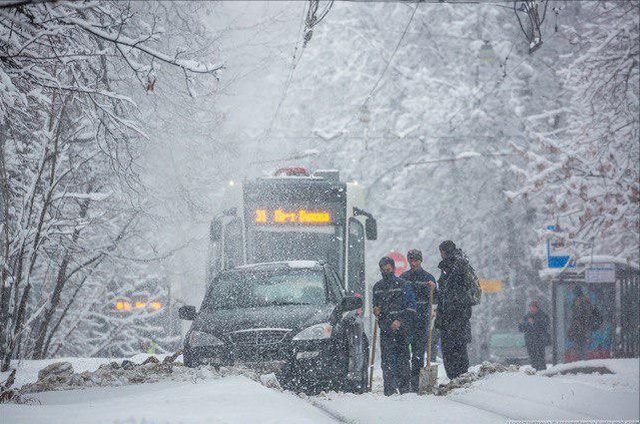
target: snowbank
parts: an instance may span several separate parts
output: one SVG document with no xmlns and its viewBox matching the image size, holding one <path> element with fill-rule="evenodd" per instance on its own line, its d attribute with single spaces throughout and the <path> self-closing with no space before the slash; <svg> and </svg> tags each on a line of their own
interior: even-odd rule
<svg viewBox="0 0 640 424">
<path fill-rule="evenodd" d="M 580 361 L 553 366 L 544 371 L 538 373 L 538 375 L 547 376 L 557 380 L 568 381 L 600 387 L 623 391 L 638 392 L 640 385 L 640 358 L 630 358 L 628 359 L 607 359 Z M 585 370 L 593 369 L 604 368 L 610 371 L 610 373 L 593 372 L 585 373 Z"/>
<path fill-rule="evenodd" d="M 115 361 L 129 360 L 135 363 L 143 363 L 149 356 L 154 356 L 162 361 L 168 355 L 162 354 L 157 355 L 140 354 L 127 358 L 81 358 L 75 357 L 71 358 L 67 357 L 38 360 L 23 360 L 11 362 L 12 368 L 16 368 L 16 380 L 13 387 L 20 387 L 26 384 L 35 383 L 38 379 L 38 372 L 47 366 L 57 362 L 70 362 L 75 372 L 80 373 L 86 371 L 93 371 L 97 370 L 99 366 Z M 4 381 L 8 376 L 10 372 L 4 372 L 0 374 L 0 381 Z M 182 361 L 181 355 L 175 361 Z"/>
<path fill-rule="evenodd" d="M 137 355 L 130 359 L 105 361 L 101 358 L 94 361 L 88 361 L 84 358 L 70 358 L 65 361 L 25 361 L 22 368 L 29 371 L 21 374 L 21 379 L 17 378 L 12 388 L 17 389 L 23 395 L 41 392 L 80 389 L 96 387 L 116 387 L 135 384 L 155 383 L 165 381 L 189 381 L 194 382 L 241 375 L 270 388 L 283 391 L 273 374 L 261 375 L 256 371 L 243 366 L 226 367 L 216 368 L 208 366 L 202 366 L 195 368 L 186 367 L 180 360 L 178 356 L 161 355 L 157 357 L 153 355 Z M 134 360 L 143 360 L 135 363 Z"/>
<path fill-rule="evenodd" d="M 93 371 L 74 372 L 73 365 L 69 362 L 58 362 L 51 364 L 39 371 L 38 380 L 34 383 L 27 384 L 21 387 L 20 392 L 24 394 L 29 393 L 97 387 L 114 387 L 132 384 L 151 383 L 168 380 L 175 381 L 189 381 L 219 378 L 223 375 L 217 371 L 207 367 L 189 368 L 180 363 L 173 362 L 173 358 L 169 357 L 163 362 L 152 356 L 141 364 L 137 364 L 129 360 L 115 361 L 100 365 L 97 370 Z"/>
<path fill-rule="evenodd" d="M 486 362 L 471 368 L 468 372 L 444 384 L 440 384 L 435 393 L 436 395 L 443 396 L 448 394 L 452 391 L 458 389 L 468 387 L 473 383 L 491 374 L 509 372 L 518 372 L 519 370 L 515 365 L 507 366 L 497 363 Z"/>
</svg>

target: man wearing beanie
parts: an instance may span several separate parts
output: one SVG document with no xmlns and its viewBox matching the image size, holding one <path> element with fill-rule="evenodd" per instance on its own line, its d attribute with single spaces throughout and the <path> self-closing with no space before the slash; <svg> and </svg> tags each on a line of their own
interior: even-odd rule
<svg viewBox="0 0 640 424">
<path fill-rule="evenodd" d="M 395 262 L 389 257 L 385 256 L 379 262 L 382 279 L 373 286 L 373 313 L 377 317 L 380 330 L 380 341 L 384 387 L 384 395 L 389 396 L 394 394 L 398 391 L 402 394 L 410 391 L 410 383 L 411 375 L 409 351 L 408 345 L 409 327 L 416 309 L 415 297 L 410 284 L 395 276 Z"/>
<path fill-rule="evenodd" d="M 424 365 L 424 359 L 427 346 L 428 333 L 428 329 L 430 321 L 430 290 L 432 286 L 435 290 L 436 285 L 434 276 L 422 268 L 422 263 L 423 259 L 421 250 L 411 249 L 407 254 L 407 259 L 410 265 L 410 269 L 403 273 L 400 277 L 404 280 L 410 282 L 416 298 L 416 313 L 414 322 L 411 329 L 410 346 L 411 344 L 411 366 L 412 374 L 411 381 L 412 391 L 417 393 L 419 388 L 419 380 L 420 370 Z M 434 295 L 434 300 L 437 295 L 437 291 Z"/>
</svg>

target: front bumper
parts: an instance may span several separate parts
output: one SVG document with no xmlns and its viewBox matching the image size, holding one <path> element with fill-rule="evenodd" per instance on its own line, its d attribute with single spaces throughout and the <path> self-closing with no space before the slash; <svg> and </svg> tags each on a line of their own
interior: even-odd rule
<svg viewBox="0 0 640 424">
<path fill-rule="evenodd" d="M 269 346 L 236 346 L 229 344 L 218 346 L 203 346 L 193 347 L 185 345 L 184 354 L 185 364 L 192 367 L 203 365 L 224 366 L 245 365 L 262 371 L 265 367 L 274 364 L 280 364 L 272 370 L 288 378 L 307 381 L 324 381 L 333 379 L 344 374 L 344 362 L 349 359 L 345 357 L 346 353 L 340 344 L 330 338 L 322 340 L 310 340 L 300 341 L 288 340 Z"/>
</svg>

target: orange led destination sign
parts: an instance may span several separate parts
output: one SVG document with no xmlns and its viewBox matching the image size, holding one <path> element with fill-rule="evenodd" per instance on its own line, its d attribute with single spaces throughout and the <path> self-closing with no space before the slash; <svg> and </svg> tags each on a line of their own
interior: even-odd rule
<svg viewBox="0 0 640 424">
<path fill-rule="evenodd" d="M 115 309 L 119 311 L 131 311 L 132 308 L 139 309 L 144 309 L 148 307 L 153 309 L 158 310 L 162 309 L 162 303 L 158 301 L 152 301 L 148 302 L 142 301 L 138 301 L 132 302 L 124 300 L 118 300 L 115 304 Z"/>
<path fill-rule="evenodd" d="M 331 223 L 331 213 L 324 211 L 310 211 L 302 209 L 291 211 L 285 211 L 281 209 L 278 209 L 274 211 L 269 211 L 265 209 L 257 209 L 255 213 L 255 222 L 265 224 L 271 223 L 280 224 L 294 223 L 307 224 L 322 224 Z"/>
</svg>

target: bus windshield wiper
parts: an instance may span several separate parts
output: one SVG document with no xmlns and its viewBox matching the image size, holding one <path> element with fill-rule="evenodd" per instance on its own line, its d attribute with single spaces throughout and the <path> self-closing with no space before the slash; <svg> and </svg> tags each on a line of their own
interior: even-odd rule
<svg viewBox="0 0 640 424">
<path fill-rule="evenodd" d="M 275 300 L 277 301 L 273 301 L 259 305 L 262 306 L 275 306 L 294 305 L 310 305 L 310 303 L 306 302 L 286 301 L 279 301 Z"/>
</svg>

